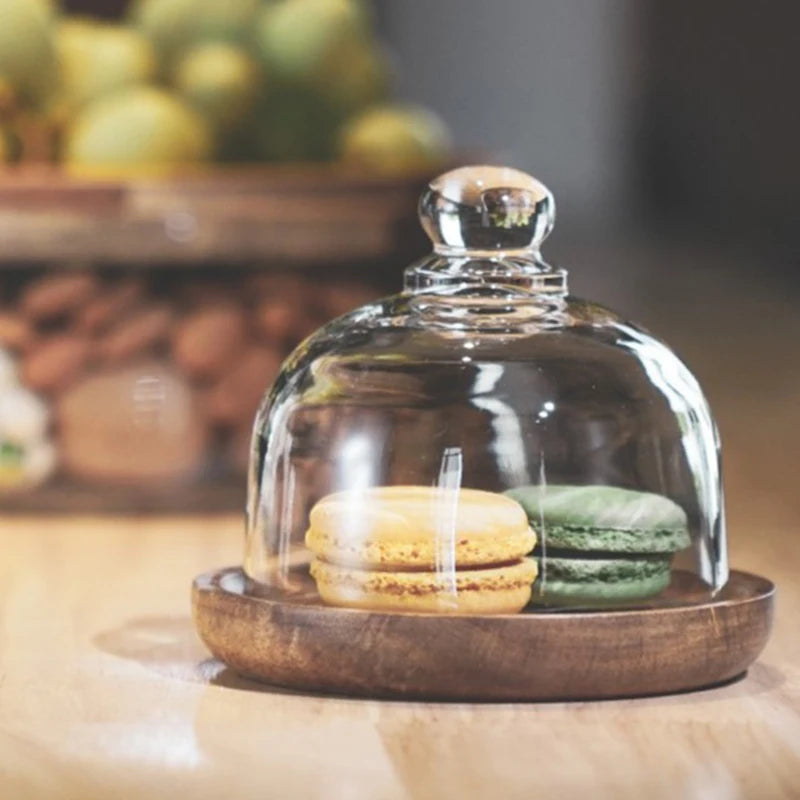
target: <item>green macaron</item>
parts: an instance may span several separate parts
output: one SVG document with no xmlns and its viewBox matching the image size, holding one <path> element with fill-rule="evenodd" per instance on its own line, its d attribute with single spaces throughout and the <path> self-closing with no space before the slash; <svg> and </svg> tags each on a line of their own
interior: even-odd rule
<svg viewBox="0 0 800 800">
<path fill-rule="evenodd" d="M 607 486 L 540 485 L 520 487 L 506 492 L 522 505 L 539 537 L 539 546 L 535 552 L 540 562 L 539 578 L 534 589 L 534 602 L 550 605 L 600 605 L 635 601 L 660 593 L 669 583 L 673 553 L 690 545 L 686 514 L 681 507 L 669 499 L 657 494 Z"/>
<path fill-rule="evenodd" d="M 630 554 L 623 557 L 614 557 L 614 553 L 600 556 L 579 555 L 572 551 L 548 551 L 545 559 L 539 552 L 540 570 L 531 600 L 542 604 L 564 606 L 599 606 L 631 602 L 657 594 L 669 585 L 672 553 Z"/>
</svg>

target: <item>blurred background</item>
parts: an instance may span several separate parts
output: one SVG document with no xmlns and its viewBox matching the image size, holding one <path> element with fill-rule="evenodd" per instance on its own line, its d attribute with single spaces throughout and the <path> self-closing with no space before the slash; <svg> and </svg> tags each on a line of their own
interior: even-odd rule
<svg viewBox="0 0 800 800">
<path fill-rule="evenodd" d="M 789 530 L 800 512 L 791 459 L 800 446 L 800 248 L 797 237 L 796 194 L 800 179 L 800 105 L 796 100 L 800 69 L 800 7 L 787 2 L 623 0 L 500 0 L 494 3 L 413 0 L 381 4 L 382 22 L 403 66 L 399 83 L 402 95 L 431 105 L 445 117 L 459 147 L 480 147 L 507 162 L 533 172 L 555 192 L 560 216 L 544 255 L 570 270 L 571 291 L 604 302 L 666 340 L 696 373 L 711 403 L 721 432 L 732 561 L 755 567 L 770 544 L 758 535 L 771 524 Z"/>
<path fill-rule="evenodd" d="M 427 176 L 477 158 L 515 165 L 537 176 L 555 192 L 560 218 L 544 255 L 570 270 L 571 291 L 607 304 L 666 339 L 696 372 L 712 403 L 722 432 L 734 553 L 749 540 L 736 519 L 768 518 L 788 524 L 800 510 L 788 457 L 800 448 L 800 369 L 795 187 L 800 183 L 798 84 L 800 8 L 788 2 L 612 0 L 402 0 L 136 0 L 71 0 L 58 8 L 44 0 L 0 0 L 0 109 L 4 170 L 0 180 L 0 339 L 5 349 L 5 402 L 0 396 L 3 508 L 175 508 L 240 507 L 250 421 L 258 399 L 287 351 L 318 324 L 400 284 L 402 267 L 427 249 L 415 223 L 415 197 Z M 140 423 L 128 428 L 118 409 L 134 395 Z M 177 422 L 157 435 L 146 417 L 156 409 Z"/>
</svg>

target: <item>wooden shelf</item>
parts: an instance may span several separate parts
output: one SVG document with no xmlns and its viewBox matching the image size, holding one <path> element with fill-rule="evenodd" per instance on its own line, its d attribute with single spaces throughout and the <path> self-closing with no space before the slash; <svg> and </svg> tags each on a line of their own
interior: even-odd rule
<svg viewBox="0 0 800 800">
<path fill-rule="evenodd" d="M 415 213 L 417 198 L 429 175 L 413 174 L 391 178 L 355 172 L 333 165 L 251 166 L 195 171 L 163 179 L 97 180 L 72 177 L 53 167 L 28 167 L 0 172 L 0 266 L 76 261 L 118 264 L 163 264 L 191 266 L 206 263 L 254 261 L 290 265 L 365 263 L 392 257 L 399 260 L 419 252 L 422 239 Z"/>
</svg>

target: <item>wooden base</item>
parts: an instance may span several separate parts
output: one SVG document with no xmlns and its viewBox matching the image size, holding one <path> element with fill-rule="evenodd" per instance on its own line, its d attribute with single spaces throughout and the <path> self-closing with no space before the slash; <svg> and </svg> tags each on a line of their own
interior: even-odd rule
<svg viewBox="0 0 800 800">
<path fill-rule="evenodd" d="M 259 597 L 247 591 L 248 581 L 241 569 L 231 567 L 196 577 L 193 586 L 193 610 L 198 633 L 213 654 L 240 674 L 291 689 L 383 697 L 478 700 L 529 700 L 588 699 L 668 693 L 705 687 L 729 680 L 744 672 L 762 651 L 771 630 L 775 585 L 762 577 L 734 570 L 725 588 L 714 597 L 700 590 L 695 576 L 677 570 L 662 602 L 631 610 L 535 612 L 496 616 L 381 613 L 324 606 L 306 593 L 295 598 L 276 592 Z"/>
</svg>

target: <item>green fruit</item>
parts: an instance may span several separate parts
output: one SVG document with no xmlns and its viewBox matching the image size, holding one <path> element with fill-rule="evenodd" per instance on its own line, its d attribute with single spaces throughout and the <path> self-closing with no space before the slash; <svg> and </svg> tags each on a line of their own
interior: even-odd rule
<svg viewBox="0 0 800 800">
<path fill-rule="evenodd" d="M 90 103 L 75 120 L 66 138 L 64 157 L 70 167 L 82 173 L 109 174 L 129 171 L 155 173 L 165 172 L 175 167 L 208 160 L 212 147 L 212 139 L 205 121 L 194 111 L 177 98 L 165 91 L 149 87 L 134 87 Z"/>
<path fill-rule="evenodd" d="M 78 106 L 113 91 L 132 85 L 146 83 L 154 77 L 156 72 L 156 60 L 152 46 L 148 40 L 137 31 L 125 27 L 79 19 L 67 19 L 58 26 L 56 41 L 60 69 L 61 89 L 64 98 L 71 106 Z"/>
<path fill-rule="evenodd" d="M 434 113 L 425 109 L 413 107 L 382 106 L 371 109 L 349 122 L 341 132 L 339 142 L 339 154 L 346 161 L 379 171 L 396 172 L 418 169 L 424 169 L 436 164 L 446 157 L 449 147 L 449 136 L 443 121 Z"/>
<path fill-rule="evenodd" d="M 237 43 L 246 39 L 250 34 L 255 17 L 262 4 L 261 0 L 206 0 L 195 0 L 195 18 L 193 29 L 195 39 L 207 41 L 214 40 L 223 40 Z"/>
<path fill-rule="evenodd" d="M 358 4 L 350 0 L 284 0 L 275 4 L 266 6 L 256 22 L 256 40 L 260 53 L 270 69 L 288 82 L 312 82 L 321 78 L 343 51 L 355 41 L 365 37 L 366 29 L 364 15 Z"/>
<path fill-rule="evenodd" d="M 335 133 L 339 118 L 323 99 L 311 91 L 300 87 L 279 87 L 270 92 L 267 99 L 257 111 L 248 131 L 252 144 L 249 149 L 259 159 L 274 161 L 318 161 L 332 158 L 335 144 Z"/>
<path fill-rule="evenodd" d="M 191 37 L 191 30 L 193 23 L 193 11 L 197 0 L 135 0 L 130 9 L 130 21 L 150 39 L 163 65 L 171 60 L 179 49 L 184 46 Z"/>
<path fill-rule="evenodd" d="M 170 68 L 183 51 L 199 41 L 219 41 L 242 42 L 249 36 L 256 13 L 261 4 L 260 0 L 172 0 L 134 0 L 130 12 L 130 19 L 151 39 L 165 68 Z"/>
<path fill-rule="evenodd" d="M 260 75 L 257 65 L 241 48 L 225 43 L 206 43 L 195 46 L 179 61 L 174 78 L 174 84 L 182 96 L 211 123 L 219 129 L 230 129 L 243 120 L 252 109 L 260 82 Z"/>
<path fill-rule="evenodd" d="M 347 47 L 342 49 L 331 62 L 328 69 L 321 73 L 314 84 L 333 106 L 348 115 L 385 99 L 389 86 L 389 71 L 386 56 L 378 46 L 365 40 L 355 40 Z"/>
<path fill-rule="evenodd" d="M 36 104 L 43 102 L 55 87 L 56 61 L 50 30 L 54 19 L 53 4 L 45 0 L 0 0 L 0 75 L 14 87 L 22 100 Z"/>
</svg>

